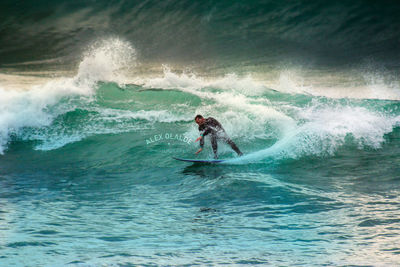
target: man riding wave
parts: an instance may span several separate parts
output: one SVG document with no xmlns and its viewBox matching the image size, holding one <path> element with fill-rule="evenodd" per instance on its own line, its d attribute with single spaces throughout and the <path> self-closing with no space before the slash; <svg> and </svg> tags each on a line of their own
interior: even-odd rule
<svg viewBox="0 0 400 267">
<path fill-rule="evenodd" d="M 199 126 L 199 131 L 201 132 L 200 137 L 196 139 L 195 143 L 200 140 L 200 149 L 194 154 L 197 154 L 201 152 L 204 146 L 204 136 L 210 134 L 211 142 L 214 154 L 214 158 L 216 159 L 218 158 L 217 153 L 218 146 L 217 143 L 217 139 L 222 140 L 231 146 L 231 147 L 239 156 L 243 155 L 243 154 L 236 145 L 229 137 L 226 133 L 222 126 L 215 118 L 209 117 L 206 120 L 202 115 L 198 115 L 195 117 L 195 121 Z"/>
</svg>

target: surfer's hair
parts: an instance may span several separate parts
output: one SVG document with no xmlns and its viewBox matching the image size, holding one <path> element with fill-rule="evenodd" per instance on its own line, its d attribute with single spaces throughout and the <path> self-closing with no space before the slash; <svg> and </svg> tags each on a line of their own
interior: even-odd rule
<svg viewBox="0 0 400 267">
<path fill-rule="evenodd" d="M 200 119 L 204 118 L 203 117 L 202 115 L 196 115 L 195 120 Z"/>
</svg>

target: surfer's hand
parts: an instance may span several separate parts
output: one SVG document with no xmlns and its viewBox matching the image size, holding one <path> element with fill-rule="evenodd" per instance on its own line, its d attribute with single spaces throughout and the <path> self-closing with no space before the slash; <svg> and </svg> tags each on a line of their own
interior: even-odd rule
<svg viewBox="0 0 400 267">
<path fill-rule="evenodd" d="M 194 141 L 197 142 L 202 139 L 202 136 L 199 137 Z"/>
<path fill-rule="evenodd" d="M 201 152 L 202 150 L 202 148 L 201 148 L 196 152 L 194 153 L 197 154 Z"/>
</svg>

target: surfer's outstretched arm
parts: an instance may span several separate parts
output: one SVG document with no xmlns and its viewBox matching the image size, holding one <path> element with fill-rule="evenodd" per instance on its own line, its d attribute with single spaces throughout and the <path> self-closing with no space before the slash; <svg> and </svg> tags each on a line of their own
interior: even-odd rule
<svg viewBox="0 0 400 267">
<path fill-rule="evenodd" d="M 199 141 L 200 139 L 200 149 L 196 152 L 194 153 L 196 154 L 200 153 L 202 150 L 204 146 L 204 139 L 202 134 L 200 137 L 195 140 L 195 142 Z"/>
</svg>

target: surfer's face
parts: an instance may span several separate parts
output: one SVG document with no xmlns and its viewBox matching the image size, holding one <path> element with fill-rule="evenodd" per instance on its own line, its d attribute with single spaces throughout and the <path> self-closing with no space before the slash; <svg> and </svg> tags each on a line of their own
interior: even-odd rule
<svg viewBox="0 0 400 267">
<path fill-rule="evenodd" d="M 195 120 L 198 125 L 200 125 L 204 123 L 205 119 L 203 118 L 198 118 Z"/>
</svg>

